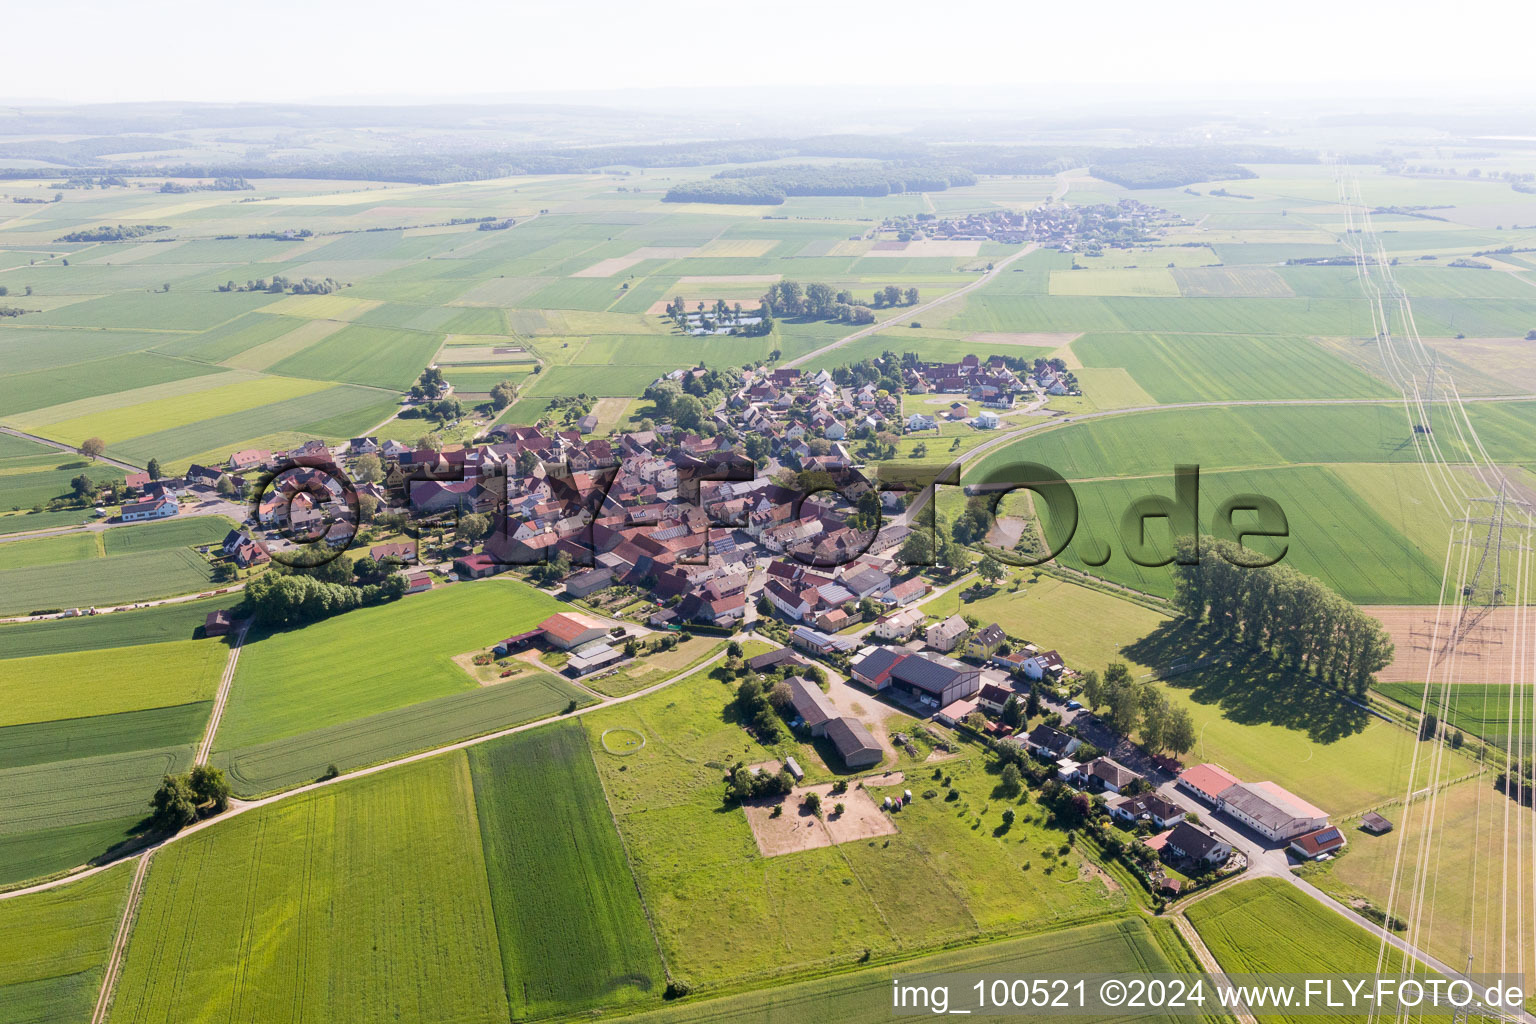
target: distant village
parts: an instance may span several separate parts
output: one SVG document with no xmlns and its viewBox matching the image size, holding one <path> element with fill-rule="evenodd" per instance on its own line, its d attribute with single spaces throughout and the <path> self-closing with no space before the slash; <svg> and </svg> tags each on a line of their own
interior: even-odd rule
<svg viewBox="0 0 1536 1024">
<path fill-rule="evenodd" d="M 1121 248 L 1157 241 L 1165 235 L 1168 228 L 1188 223 L 1182 217 L 1127 197 L 1114 204 L 1072 205 L 1046 202 L 1027 210 L 998 209 L 974 212 L 958 217 L 942 217 L 927 213 L 910 214 L 885 219 L 876 231 L 880 234 L 893 234 L 898 241 L 940 240 L 945 241 L 989 241 L 1010 244 L 1036 243 L 1065 252 L 1089 252 L 1106 247 Z"/>
</svg>

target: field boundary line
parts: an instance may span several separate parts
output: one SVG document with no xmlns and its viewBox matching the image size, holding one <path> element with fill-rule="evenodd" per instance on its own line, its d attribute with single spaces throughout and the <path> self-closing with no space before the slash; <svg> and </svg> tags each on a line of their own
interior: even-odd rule
<svg viewBox="0 0 1536 1024">
<path fill-rule="evenodd" d="M 136 920 L 153 850 L 141 857 L 134 874 L 122 916 L 115 934 L 111 953 L 90 1020 L 91 1024 L 103 1024 L 112 1003 L 128 940 Z"/>
<path fill-rule="evenodd" d="M 215 816 L 203 819 L 155 842 L 137 853 L 96 864 L 37 883 L 0 892 L 0 901 L 54 889 L 95 875 L 134 857 L 148 858 L 152 853 L 170 844 L 249 811 L 330 786 L 472 747 L 553 723 L 577 718 L 583 715 L 648 696 L 707 669 L 727 655 L 723 650 L 705 661 L 643 690 L 582 707 L 569 714 L 560 714 L 520 724 L 354 770 L 250 801 L 232 800 L 227 810 Z"/>
<path fill-rule="evenodd" d="M 206 764 L 211 753 L 212 745 L 224 711 L 235 674 L 240 654 L 250 626 L 250 621 L 246 620 L 241 626 L 235 636 L 223 671 L 212 709 L 194 760 L 194 766 Z"/>
<path fill-rule="evenodd" d="M 909 316 L 923 313 L 967 294 L 971 291 L 985 285 L 1010 264 L 1039 248 L 1038 243 L 1031 242 L 1023 246 L 1019 251 L 992 265 L 991 269 L 984 271 L 979 278 L 937 298 L 904 310 L 901 316 Z M 898 317 L 890 320 L 876 323 L 856 331 L 818 349 L 781 364 L 782 368 L 792 368 L 833 351 L 851 342 L 889 328 Z"/>
</svg>

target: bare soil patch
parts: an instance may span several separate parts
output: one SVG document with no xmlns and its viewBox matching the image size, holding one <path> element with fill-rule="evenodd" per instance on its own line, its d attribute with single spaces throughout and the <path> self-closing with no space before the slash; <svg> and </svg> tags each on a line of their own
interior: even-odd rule
<svg viewBox="0 0 1536 1024">
<path fill-rule="evenodd" d="M 693 247 L 656 246 L 638 248 L 626 256 L 607 258 L 572 274 L 576 278 L 603 278 L 613 276 L 648 259 L 673 259 L 687 257 L 695 251 Z"/>
<path fill-rule="evenodd" d="M 1382 682 L 1444 682 L 1447 655 L 1454 652 L 1454 676 L 1457 683 L 1478 684 L 1506 684 L 1517 677 L 1517 619 L 1522 610 L 1511 606 L 1494 610 L 1469 608 L 1465 617 L 1449 606 L 1437 623 L 1437 608 L 1430 606 L 1375 606 L 1362 609 L 1382 622 L 1395 644 L 1394 662 L 1376 676 Z M 1526 608 L 1525 616 L 1536 615 L 1536 609 Z"/>
<path fill-rule="evenodd" d="M 743 806 L 761 855 L 771 857 L 894 833 L 898 830 L 891 818 L 883 813 L 866 791 L 854 788 L 836 796 L 831 795 L 831 783 L 798 788 L 779 800 L 754 802 Z M 821 797 L 824 820 L 802 809 L 803 797 L 813 791 Z M 784 809 L 778 818 L 772 816 L 773 807 L 781 803 Z M 833 813 L 832 808 L 839 802 L 845 805 L 842 815 Z"/>
</svg>

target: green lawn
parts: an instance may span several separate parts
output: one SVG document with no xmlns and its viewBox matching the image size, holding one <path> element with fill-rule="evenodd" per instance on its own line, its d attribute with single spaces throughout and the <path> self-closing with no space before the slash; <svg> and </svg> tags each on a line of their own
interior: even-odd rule
<svg viewBox="0 0 1536 1024">
<path fill-rule="evenodd" d="M 125 901 L 133 866 L 124 864 L 77 883 L 52 890 L 0 902 L 0 1012 L 6 1020 L 34 1024 L 69 1024 L 90 1018 Z"/>
<path fill-rule="evenodd" d="M 510 1018 L 468 764 L 458 753 L 256 810 L 168 847 L 155 856 L 113 1007 L 114 1022 L 245 1018 L 372 1022 L 427 1019 L 491 1023 Z"/>
<path fill-rule="evenodd" d="M 517 735 L 470 749 L 469 758 L 508 996 L 515 1020 L 655 999 L 665 983 L 662 965 L 580 724 L 564 723 Z"/>
<path fill-rule="evenodd" d="M 453 655 L 482 648 L 530 628 L 563 607 L 552 598 L 517 581 L 494 579 L 451 586 L 380 606 L 361 609 L 291 631 L 250 637 L 243 652 L 218 740 L 221 750 L 247 747 L 477 687 L 469 674 L 450 660 Z"/>
</svg>

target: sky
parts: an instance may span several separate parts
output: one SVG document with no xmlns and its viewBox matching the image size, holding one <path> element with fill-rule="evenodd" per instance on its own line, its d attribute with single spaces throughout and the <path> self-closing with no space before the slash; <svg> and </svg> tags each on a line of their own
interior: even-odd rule
<svg viewBox="0 0 1536 1024">
<path fill-rule="evenodd" d="M 1293 0 L 1271 5 L 1229 0 L 1093 0 L 1089 2 L 894 0 L 780 0 L 772 4 L 692 0 L 438 0 L 265 0 L 255 5 L 156 0 L 56 0 L 7 6 L 0 95 L 8 100 L 284 102 L 491 98 L 506 100 L 556 94 L 687 88 L 706 94 L 728 87 L 784 86 L 1047 87 L 1061 94 L 1116 89 L 1147 99 L 1159 88 L 1282 92 L 1290 86 L 1316 94 L 1340 83 L 1381 96 L 1395 91 L 1533 91 L 1528 50 L 1536 32 L 1536 1 L 1496 0 L 1450 5 L 1419 0 Z"/>
</svg>

